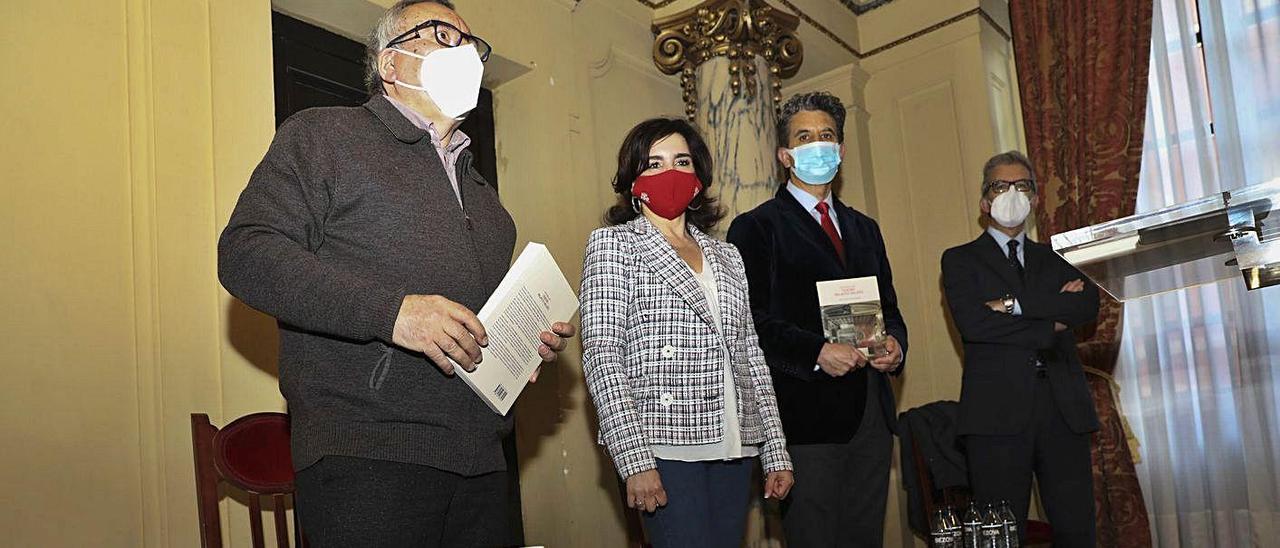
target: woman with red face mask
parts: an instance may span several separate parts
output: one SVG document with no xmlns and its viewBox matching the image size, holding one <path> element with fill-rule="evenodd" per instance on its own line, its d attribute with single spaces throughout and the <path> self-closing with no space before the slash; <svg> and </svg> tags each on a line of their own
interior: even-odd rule
<svg viewBox="0 0 1280 548">
<path fill-rule="evenodd" d="M 607 227 L 593 231 L 587 247 L 581 293 L 585 377 L 600 420 L 599 438 L 626 484 L 627 505 L 641 510 L 648 538 L 654 546 L 735 547 L 741 545 L 749 502 L 751 473 L 757 460 L 763 468 L 765 497 L 784 498 L 794 481 L 770 376 L 753 324 L 743 263 L 736 247 L 707 236 L 723 213 L 706 191 L 712 182 L 711 154 L 696 130 L 683 119 L 651 119 L 630 130 L 619 151 L 617 172 L 612 184 L 619 202 L 606 213 Z"/>
</svg>

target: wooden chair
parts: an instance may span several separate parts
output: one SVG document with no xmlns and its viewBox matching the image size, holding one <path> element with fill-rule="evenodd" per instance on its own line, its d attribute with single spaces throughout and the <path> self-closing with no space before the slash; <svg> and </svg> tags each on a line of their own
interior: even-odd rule
<svg viewBox="0 0 1280 548">
<path fill-rule="evenodd" d="M 289 417 L 284 413 L 264 412 L 244 416 L 219 429 L 212 424 L 206 414 L 191 414 L 191 422 L 196 478 L 196 491 L 202 548 L 222 547 L 222 538 L 219 511 L 219 484 L 224 482 L 248 493 L 253 547 L 260 548 L 264 546 L 261 499 L 265 495 L 272 498 L 277 547 L 286 548 L 290 546 L 285 505 L 293 499 L 294 479 L 289 444 Z M 295 514 L 294 527 L 294 546 L 306 547 L 299 521 Z"/>
<path fill-rule="evenodd" d="M 935 488 L 930 471 L 918 444 L 912 443 L 909 449 L 915 464 L 917 480 L 921 490 L 926 523 L 931 521 L 939 502 L 944 506 L 950 506 L 960 512 L 968 506 L 971 496 L 967 488 L 961 487 L 950 487 L 939 490 Z M 1051 544 L 1052 539 L 1052 528 L 1049 523 L 1041 521 L 1029 519 L 1025 525 L 1026 529 L 1023 545 L 1028 546 Z M 941 494 L 941 502 L 937 499 Z M 912 436 L 913 442 L 916 436 Z"/>
</svg>

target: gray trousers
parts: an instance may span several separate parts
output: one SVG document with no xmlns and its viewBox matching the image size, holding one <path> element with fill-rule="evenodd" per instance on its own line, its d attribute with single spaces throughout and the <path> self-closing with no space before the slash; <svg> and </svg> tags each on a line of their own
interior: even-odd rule
<svg viewBox="0 0 1280 548">
<path fill-rule="evenodd" d="M 783 522 L 788 548 L 827 547 L 882 547 L 893 440 L 880 408 L 878 383 L 873 380 L 867 383 L 868 395 L 862 420 L 856 435 L 848 443 L 790 445 L 788 449 L 794 465 L 795 485 L 782 505 Z"/>
</svg>

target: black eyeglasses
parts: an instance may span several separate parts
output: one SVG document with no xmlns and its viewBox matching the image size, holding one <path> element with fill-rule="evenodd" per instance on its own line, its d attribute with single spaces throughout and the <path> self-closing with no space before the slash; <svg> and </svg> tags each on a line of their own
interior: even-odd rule
<svg viewBox="0 0 1280 548">
<path fill-rule="evenodd" d="M 480 38 L 462 31 L 456 27 L 446 22 L 437 20 L 427 20 L 391 40 L 386 47 L 390 48 L 411 40 L 422 38 L 421 31 L 430 29 L 435 40 L 440 46 L 450 48 L 468 44 L 474 44 L 482 62 L 487 62 L 492 49 L 487 42 Z"/>
<path fill-rule="evenodd" d="M 1012 181 L 996 180 L 986 182 L 986 190 L 983 192 L 984 196 L 988 190 L 998 195 L 1006 192 L 1011 188 L 1023 193 L 1033 192 L 1035 189 L 1035 181 L 1032 179 L 1022 179 L 1020 180 Z"/>
</svg>

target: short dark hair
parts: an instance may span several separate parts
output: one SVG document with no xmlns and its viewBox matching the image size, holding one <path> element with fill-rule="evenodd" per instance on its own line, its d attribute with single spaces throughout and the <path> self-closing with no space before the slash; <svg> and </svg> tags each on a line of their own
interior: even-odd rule
<svg viewBox="0 0 1280 548">
<path fill-rule="evenodd" d="M 640 123 L 628 132 L 619 150 L 617 171 L 612 181 L 612 187 L 617 195 L 617 203 L 609 208 L 604 216 L 607 225 L 619 225 L 635 219 L 639 214 L 632 202 L 631 189 L 636 179 L 646 170 L 649 154 L 653 144 L 671 135 L 679 134 L 687 141 L 695 173 L 703 185 L 703 190 L 693 201 L 686 215 L 686 221 L 705 233 L 710 231 L 724 215 L 715 198 L 711 197 L 708 192 L 713 182 L 713 161 L 708 147 L 698 131 L 686 119 L 672 118 L 653 118 Z"/>
<path fill-rule="evenodd" d="M 1032 186 L 1032 191 L 1037 193 L 1035 171 L 1033 165 L 1026 155 L 1017 150 L 1011 150 L 994 155 L 984 164 L 982 175 L 981 197 L 985 198 L 991 187 L 994 182 L 992 179 L 992 173 L 997 167 L 1005 165 L 1019 165 L 1025 168 L 1031 176 Z"/>
<path fill-rule="evenodd" d="M 847 113 L 846 109 L 840 99 L 825 91 L 798 94 L 793 96 L 785 102 L 781 109 L 777 122 L 778 146 L 786 147 L 789 142 L 789 124 L 792 118 L 801 111 L 821 111 L 830 115 L 834 122 L 838 141 L 843 144 L 844 138 L 844 125 Z"/>
<path fill-rule="evenodd" d="M 426 3 L 432 3 L 441 5 L 451 10 L 456 10 L 451 0 L 399 0 L 382 14 L 376 26 L 371 32 L 366 44 L 365 83 L 370 96 L 385 94 L 378 65 L 378 57 L 390 41 L 396 37 L 401 17 L 407 8 L 414 5 Z"/>
</svg>

